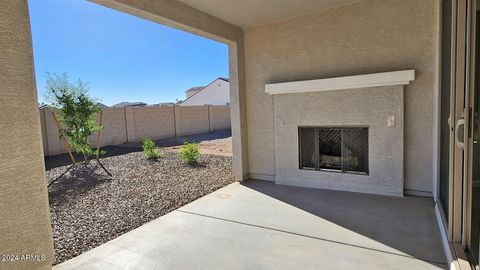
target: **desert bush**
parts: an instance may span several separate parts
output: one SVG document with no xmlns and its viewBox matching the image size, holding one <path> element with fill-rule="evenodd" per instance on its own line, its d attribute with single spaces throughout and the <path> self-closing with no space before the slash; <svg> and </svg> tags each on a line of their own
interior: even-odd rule
<svg viewBox="0 0 480 270">
<path fill-rule="evenodd" d="M 156 149 L 156 145 L 154 141 L 153 140 L 149 138 L 145 138 L 143 141 L 143 152 L 144 156 L 148 159 L 157 159 L 161 157 L 161 153 Z"/>
<path fill-rule="evenodd" d="M 191 165 L 196 165 L 198 164 L 200 160 L 200 156 L 201 156 L 199 147 L 197 143 L 185 141 L 180 150 L 179 154 L 181 159 L 187 163 Z"/>
</svg>

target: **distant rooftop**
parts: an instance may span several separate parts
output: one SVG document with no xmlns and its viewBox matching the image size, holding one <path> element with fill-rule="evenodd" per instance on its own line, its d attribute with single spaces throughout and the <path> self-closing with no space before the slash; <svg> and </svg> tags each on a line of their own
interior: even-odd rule
<svg viewBox="0 0 480 270">
<path fill-rule="evenodd" d="M 140 107 L 147 106 L 147 104 L 142 102 L 121 102 L 119 103 L 112 106 L 112 107 L 116 108 L 123 107 L 128 107 L 133 106 Z"/>
<path fill-rule="evenodd" d="M 199 91 L 203 89 L 205 87 L 203 86 L 196 86 L 198 87 L 193 87 L 185 91 L 188 92 Z"/>
<path fill-rule="evenodd" d="M 96 105 L 102 108 L 108 108 L 110 107 L 100 102 L 97 102 Z"/>
<path fill-rule="evenodd" d="M 172 106 L 176 104 L 173 102 L 163 102 L 161 103 L 146 105 L 149 107 L 167 106 Z"/>
<path fill-rule="evenodd" d="M 197 92 L 204 89 L 207 86 L 195 86 L 197 87 L 193 87 L 185 91 L 186 92 Z M 229 82 L 229 78 L 219 77 L 218 78 L 214 80 L 210 83 L 209 84 L 209 85 L 219 79 L 225 81 L 225 82 Z"/>
</svg>

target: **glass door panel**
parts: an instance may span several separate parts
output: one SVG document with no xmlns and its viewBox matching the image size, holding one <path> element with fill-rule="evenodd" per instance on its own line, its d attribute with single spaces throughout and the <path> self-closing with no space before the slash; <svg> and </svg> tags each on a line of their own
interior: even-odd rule
<svg viewBox="0 0 480 270">
<path fill-rule="evenodd" d="M 471 87 L 471 95 L 472 105 L 470 109 L 470 123 L 469 137 L 471 138 L 470 143 L 470 153 L 466 159 L 470 159 L 471 169 L 470 178 L 471 186 L 470 229 L 470 242 L 469 249 L 474 260 L 477 265 L 479 261 L 480 227 L 480 158 L 479 129 L 479 107 L 480 103 L 479 86 L 479 41 L 479 32 L 480 28 L 478 19 L 479 15 L 479 6 L 477 2 L 475 16 L 473 16 L 475 29 L 474 36 L 474 45 L 472 48 L 474 55 L 474 60 L 472 64 L 475 67 L 472 80 L 473 84 Z M 470 169 L 469 166 L 466 167 Z"/>
</svg>

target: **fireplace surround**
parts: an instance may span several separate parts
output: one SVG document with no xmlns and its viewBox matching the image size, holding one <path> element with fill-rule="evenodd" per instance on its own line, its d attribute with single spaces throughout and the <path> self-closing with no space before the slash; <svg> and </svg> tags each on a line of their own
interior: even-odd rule
<svg viewBox="0 0 480 270">
<path fill-rule="evenodd" d="M 415 78 L 412 70 L 326 79 L 327 83 L 323 80 L 292 82 L 281 84 L 267 85 L 266 92 L 273 95 L 274 111 L 275 163 L 275 182 L 279 184 L 399 196 L 403 196 L 404 182 L 404 86 Z"/>
</svg>

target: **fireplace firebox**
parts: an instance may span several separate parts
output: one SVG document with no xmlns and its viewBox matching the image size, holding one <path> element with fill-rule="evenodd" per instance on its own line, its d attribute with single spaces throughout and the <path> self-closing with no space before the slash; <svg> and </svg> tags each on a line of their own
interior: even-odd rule
<svg viewBox="0 0 480 270">
<path fill-rule="evenodd" d="M 368 175 L 368 127 L 299 127 L 299 168 L 305 170 L 311 170 L 361 174 Z"/>
</svg>

